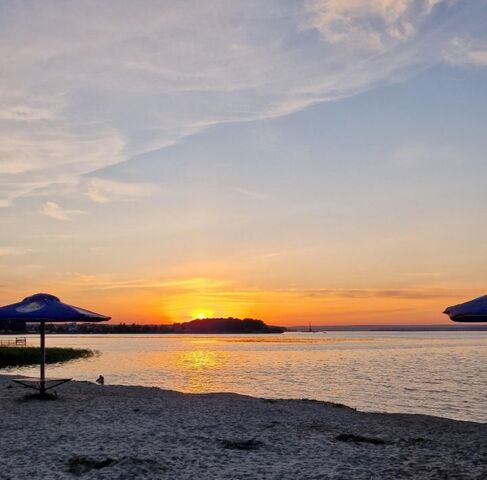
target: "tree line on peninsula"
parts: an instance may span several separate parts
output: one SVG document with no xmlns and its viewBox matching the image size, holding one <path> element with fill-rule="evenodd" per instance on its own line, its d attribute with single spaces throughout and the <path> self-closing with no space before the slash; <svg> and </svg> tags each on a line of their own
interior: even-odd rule
<svg viewBox="0 0 487 480">
<path fill-rule="evenodd" d="M 71 333 L 86 334 L 90 333 L 103 334 L 147 334 L 151 333 L 164 334 L 259 334 L 282 333 L 287 330 L 283 327 L 268 325 L 261 320 L 249 318 L 240 319 L 231 317 L 226 318 L 214 318 L 196 319 L 186 322 L 170 324 L 151 324 L 121 323 L 117 324 L 109 323 L 84 323 L 76 324 L 72 323 L 54 324 L 47 324 L 46 329 L 47 333 Z M 37 331 L 38 325 L 26 325 L 25 330 L 16 328 L 16 333 Z"/>
</svg>

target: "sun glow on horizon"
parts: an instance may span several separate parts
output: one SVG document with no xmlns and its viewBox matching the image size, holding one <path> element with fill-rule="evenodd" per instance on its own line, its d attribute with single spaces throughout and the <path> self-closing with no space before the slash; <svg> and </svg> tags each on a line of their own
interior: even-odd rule
<svg viewBox="0 0 487 480">
<path fill-rule="evenodd" d="M 203 309 L 199 309 L 197 310 L 193 310 L 191 313 L 191 318 L 194 319 L 200 319 L 200 320 L 212 317 L 214 314 L 214 312 L 210 310 Z"/>
<path fill-rule="evenodd" d="M 109 315 L 112 323 L 169 325 L 214 318 L 254 318 L 275 326 L 451 324 L 445 308 L 485 294 L 487 221 L 481 205 L 487 204 L 485 148 L 487 116 L 487 38 L 485 0 L 462 2 L 431 0 L 316 0 L 256 2 L 183 2 L 69 2 L 50 0 L 26 9 L 24 2 L 3 2 L 8 25 L 0 30 L 3 50 L 17 53 L 2 65 L 0 119 L 0 305 L 9 305 L 37 292 L 51 292 L 66 302 Z"/>
</svg>

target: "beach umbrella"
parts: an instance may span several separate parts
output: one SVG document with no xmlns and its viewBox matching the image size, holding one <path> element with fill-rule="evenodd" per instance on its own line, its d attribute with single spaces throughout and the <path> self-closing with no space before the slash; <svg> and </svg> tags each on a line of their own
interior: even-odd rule
<svg viewBox="0 0 487 480">
<path fill-rule="evenodd" d="M 481 322 L 487 322 L 487 295 L 485 295 L 467 302 L 449 307 L 445 309 L 444 313 L 448 315 L 452 321 L 461 322 L 470 322 L 474 323 Z"/>
<path fill-rule="evenodd" d="M 55 322 L 95 322 L 108 321 L 110 317 L 102 315 L 77 307 L 63 303 L 55 296 L 43 293 L 39 293 L 25 298 L 20 302 L 0 307 L 0 321 L 5 321 L 18 320 L 28 322 L 39 323 L 40 337 L 40 393 L 44 394 L 46 390 L 45 365 L 45 324 Z"/>
</svg>

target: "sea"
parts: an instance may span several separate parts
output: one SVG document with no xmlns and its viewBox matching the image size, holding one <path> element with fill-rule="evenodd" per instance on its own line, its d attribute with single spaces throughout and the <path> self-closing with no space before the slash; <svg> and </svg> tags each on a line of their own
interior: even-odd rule
<svg viewBox="0 0 487 480">
<path fill-rule="evenodd" d="M 104 376 L 106 384 L 150 386 L 192 393 L 229 392 L 268 398 L 311 399 L 340 403 L 364 411 L 410 413 L 431 415 L 466 421 L 487 422 L 487 332 L 337 332 L 295 333 L 290 332 L 278 335 L 47 335 L 47 346 L 75 347 L 92 349 L 96 354 L 91 357 L 47 366 L 48 376 L 93 381 L 100 375 Z M 0 370 L 0 373 L 38 376 L 38 366 Z M 39 345 L 38 335 L 27 335 L 28 345 Z"/>
</svg>

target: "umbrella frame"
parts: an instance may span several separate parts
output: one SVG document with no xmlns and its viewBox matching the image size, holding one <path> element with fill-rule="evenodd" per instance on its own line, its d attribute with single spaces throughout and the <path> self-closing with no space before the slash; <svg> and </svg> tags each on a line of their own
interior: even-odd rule
<svg viewBox="0 0 487 480">
<path fill-rule="evenodd" d="M 45 342 L 45 322 L 40 322 L 40 388 L 39 390 L 41 395 L 44 395 L 46 390 L 45 387 L 45 365 L 46 361 Z"/>
<path fill-rule="evenodd" d="M 40 342 L 40 377 L 39 388 L 27 384 L 20 380 L 16 382 L 26 386 L 38 390 L 41 397 L 45 396 L 47 390 L 54 387 L 66 382 L 70 381 L 72 379 L 56 379 L 56 383 L 48 388 L 46 388 L 46 378 L 45 374 L 46 368 L 46 360 L 45 327 L 46 321 L 39 322 Z"/>
</svg>

